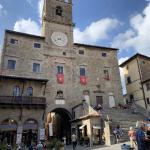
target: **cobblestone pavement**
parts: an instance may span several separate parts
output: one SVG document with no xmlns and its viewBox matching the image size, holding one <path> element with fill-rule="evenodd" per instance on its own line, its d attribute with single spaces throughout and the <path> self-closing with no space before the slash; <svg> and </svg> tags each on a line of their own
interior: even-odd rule
<svg viewBox="0 0 150 150">
<path fill-rule="evenodd" d="M 123 143 L 119 144 L 116 144 L 108 147 L 106 146 L 101 146 L 90 148 L 91 147 L 82 146 L 78 146 L 77 145 L 76 150 L 121 150 L 121 146 Z M 70 145 L 71 146 L 67 146 L 66 150 L 73 150 L 72 146 Z M 126 144 L 129 144 L 129 142 L 126 142 Z"/>
</svg>

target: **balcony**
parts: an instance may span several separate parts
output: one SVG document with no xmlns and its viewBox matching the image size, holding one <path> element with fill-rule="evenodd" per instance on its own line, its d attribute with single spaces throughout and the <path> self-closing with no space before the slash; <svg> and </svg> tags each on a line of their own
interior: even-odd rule
<svg viewBox="0 0 150 150">
<path fill-rule="evenodd" d="M 40 108 L 45 109 L 46 105 L 46 98 L 44 97 L 40 97 L 24 96 L 0 96 L 0 107 L 3 108 L 9 107 L 12 108 L 30 108 L 28 109 L 33 108 Z"/>
</svg>

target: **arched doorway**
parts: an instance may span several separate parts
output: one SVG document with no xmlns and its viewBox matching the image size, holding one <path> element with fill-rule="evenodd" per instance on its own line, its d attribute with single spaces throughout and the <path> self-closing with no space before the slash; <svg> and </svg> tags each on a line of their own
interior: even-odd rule
<svg viewBox="0 0 150 150">
<path fill-rule="evenodd" d="M 25 145 L 30 146 L 32 142 L 37 143 L 38 133 L 38 124 L 36 120 L 32 119 L 29 119 L 25 121 L 23 125 L 23 132 L 22 141 Z"/>
<path fill-rule="evenodd" d="M 17 122 L 13 119 L 7 119 L 3 121 L 2 122 L 0 125 L 0 142 L 7 142 L 9 144 L 14 145 L 16 142 L 17 128 Z"/>
<path fill-rule="evenodd" d="M 71 114 L 65 109 L 61 108 L 57 108 L 52 111 L 47 115 L 46 128 L 46 134 L 48 138 L 56 138 L 60 140 L 64 140 L 63 139 L 65 136 L 67 140 L 67 144 L 69 144 L 71 141 Z"/>
</svg>

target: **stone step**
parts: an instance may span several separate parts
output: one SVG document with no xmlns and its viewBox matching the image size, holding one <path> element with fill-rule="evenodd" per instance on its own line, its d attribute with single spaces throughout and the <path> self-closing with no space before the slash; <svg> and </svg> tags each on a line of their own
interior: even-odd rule
<svg viewBox="0 0 150 150">
<path fill-rule="evenodd" d="M 135 127 L 136 125 L 137 120 L 143 120 L 145 117 L 143 115 L 139 114 L 133 114 L 132 115 L 131 110 L 127 110 L 115 109 L 111 109 L 109 110 L 105 110 L 107 111 L 103 112 L 103 117 L 107 119 L 107 117 L 108 115 L 110 119 L 112 119 L 111 127 L 113 131 L 117 126 L 118 125 L 120 125 L 121 129 L 122 127 L 123 132 L 123 136 L 121 138 L 123 143 L 123 141 L 129 141 L 128 133 L 130 126 Z M 111 143 L 114 143 L 115 145 L 116 140 L 114 135 L 113 134 L 112 132 L 111 139 Z"/>
</svg>

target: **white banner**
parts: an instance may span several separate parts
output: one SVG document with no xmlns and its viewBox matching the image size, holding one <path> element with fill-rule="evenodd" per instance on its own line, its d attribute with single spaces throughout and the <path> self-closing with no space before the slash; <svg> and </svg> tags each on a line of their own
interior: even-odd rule
<svg viewBox="0 0 150 150">
<path fill-rule="evenodd" d="M 16 144 L 20 144 L 22 139 L 22 134 L 17 134 Z"/>
<path fill-rule="evenodd" d="M 52 123 L 49 123 L 49 136 L 53 136 L 53 130 Z"/>
<path fill-rule="evenodd" d="M 45 140 L 45 129 L 40 129 L 40 140 Z"/>
</svg>

